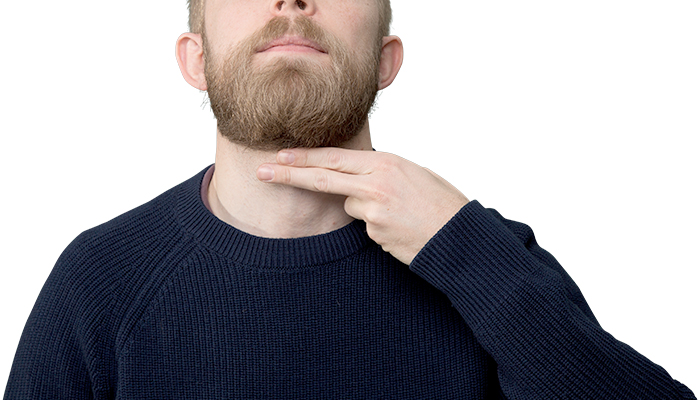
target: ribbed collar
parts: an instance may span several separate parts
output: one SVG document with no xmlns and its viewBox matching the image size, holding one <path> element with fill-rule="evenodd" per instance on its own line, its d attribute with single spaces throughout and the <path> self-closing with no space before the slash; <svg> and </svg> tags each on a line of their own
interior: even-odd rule
<svg viewBox="0 0 700 400">
<path fill-rule="evenodd" d="M 241 264 L 272 269 L 288 270 L 293 269 L 301 269 L 333 262 L 355 253 L 370 243 L 371 239 L 367 236 L 365 222 L 357 220 L 337 230 L 325 234 L 294 239 L 272 239 L 259 237 L 243 232 L 224 222 L 208 211 L 201 199 L 200 188 L 208 167 L 178 186 L 175 193 L 177 199 L 176 212 L 180 223 L 204 246 Z"/>
</svg>

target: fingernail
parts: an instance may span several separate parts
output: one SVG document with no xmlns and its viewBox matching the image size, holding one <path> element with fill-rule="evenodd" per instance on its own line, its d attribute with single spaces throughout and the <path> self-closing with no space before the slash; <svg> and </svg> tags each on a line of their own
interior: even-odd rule
<svg viewBox="0 0 700 400">
<path fill-rule="evenodd" d="M 286 151 L 281 151 L 278 155 L 278 161 L 283 164 L 293 164 L 295 159 L 294 154 L 290 152 Z"/>
<path fill-rule="evenodd" d="M 261 166 L 257 171 L 257 178 L 262 181 L 270 181 L 275 178 L 274 177 L 274 171 L 271 167 L 265 166 Z"/>
</svg>

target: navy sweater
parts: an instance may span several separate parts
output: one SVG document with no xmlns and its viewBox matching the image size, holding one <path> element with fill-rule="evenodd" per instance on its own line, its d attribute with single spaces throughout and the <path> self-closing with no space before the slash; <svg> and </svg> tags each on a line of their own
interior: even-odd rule
<svg viewBox="0 0 700 400">
<path fill-rule="evenodd" d="M 602 330 L 575 284 L 552 256 L 538 246 L 529 226 L 505 219 L 472 200 L 423 248 L 409 267 L 392 258 L 367 236 L 364 223 L 359 220 L 329 234 L 297 239 L 267 239 L 249 235 L 222 222 L 206 209 L 199 194 L 204 171 L 151 201 L 77 237 L 62 254 L 42 290 L 21 338 L 3 399 L 307 399 L 311 398 L 406 399 L 695 399 L 691 391 L 671 378 L 663 369 Z"/>
</svg>

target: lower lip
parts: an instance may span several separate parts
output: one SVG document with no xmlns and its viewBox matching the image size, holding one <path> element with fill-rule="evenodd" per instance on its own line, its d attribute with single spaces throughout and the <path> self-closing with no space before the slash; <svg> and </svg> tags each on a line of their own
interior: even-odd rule
<svg viewBox="0 0 700 400">
<path fill-rule="evenodd" d="M 291 52 L 298 53 L 321 54 L 325 54 L 313 48 L 307 46 L 297 45 L 285 45 L 281 46 L 275 46 L 263 51 L 263 53 L 276 52 Z"/>
</svg>

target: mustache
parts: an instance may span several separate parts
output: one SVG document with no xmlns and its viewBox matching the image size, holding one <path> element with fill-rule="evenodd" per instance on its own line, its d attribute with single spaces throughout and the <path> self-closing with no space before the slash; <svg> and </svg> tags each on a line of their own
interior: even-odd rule
<svg viewBox="0 0 700 400">
<path fill-rule="evenodd" d="M 308 17 L 304 16 L 299 16 L 292 20 L 288 17 L 283 16 L 279 16 L 272 19 L 262 28 L 247 38 L 244 47 L 250 55 L 254 54 L 264 48 L 271 42 L 279 39 L 287 35 L 298 36 L 318 44 L 324 51 L 330 55 L 337 54 L 340 45 L 339 40 L 322 28 Z"/>
</svg>

